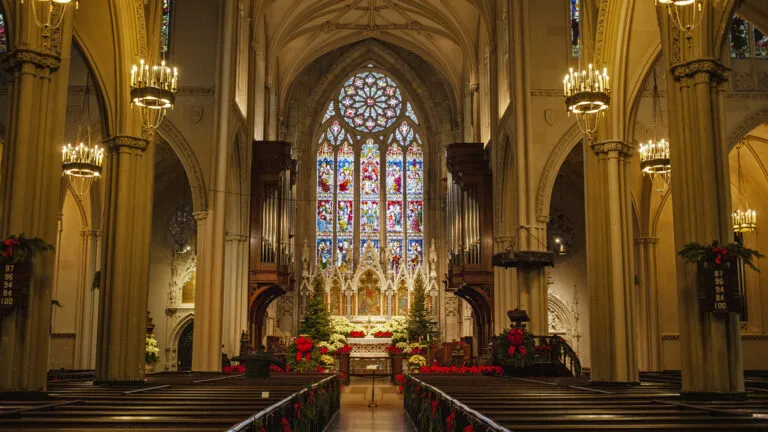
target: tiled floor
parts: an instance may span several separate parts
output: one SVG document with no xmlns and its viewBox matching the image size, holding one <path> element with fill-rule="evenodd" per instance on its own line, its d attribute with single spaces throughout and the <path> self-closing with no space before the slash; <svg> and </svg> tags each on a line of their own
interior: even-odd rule
<svg viewBox="0 0 768 432">
<path fill-rule="evenodd" d="M 341 408 L 339 413 L 326 430 L 329 432 L 346 431 L 364 432 L 371 431 L 416 431 L 403 409 L 403 401 L 402 396 L 398 394 L 396 387 L 389 384 L 387 379 L 377 379 L 375 389 L 375 400 L 378 405 L 378 408 L 367 408 L 371 398 L 371 380 L 357 377 L 351 377 L 351 384 L 343 389 L 341 400 Z"/>
</svg>

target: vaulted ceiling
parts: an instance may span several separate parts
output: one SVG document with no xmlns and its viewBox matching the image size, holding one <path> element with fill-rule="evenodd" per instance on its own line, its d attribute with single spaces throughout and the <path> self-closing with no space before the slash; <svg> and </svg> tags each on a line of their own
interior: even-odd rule
<svg viewBox="0 0 768 432">
<path fill-rule="evenodd" d="M 263 0 L 260 10 L 263 14 L 268 45 L 269 61 L 272 74 L 279 76 L 280 86 L 290 85 L 294 77 L 307 65 L 320 56 L 336 48 L 367 38 L 376 38 L 405 48 L 423 57 L 441 71 L 451 84 L 459 87 L 465 66 L 470 71 L 474 71 L 477 60 L 477 46 L 481 31 L 485 31 L 490 14 L 484 0 Z"/>
</svg>

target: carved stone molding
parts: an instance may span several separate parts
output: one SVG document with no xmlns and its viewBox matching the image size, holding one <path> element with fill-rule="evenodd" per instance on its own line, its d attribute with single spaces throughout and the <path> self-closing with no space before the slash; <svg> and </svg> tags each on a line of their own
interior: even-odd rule
<svg viewBox="0 0 768 432">
<path fill-rule="evenodd" d="M 16 49 L 3 56 L 2 61 L 2 68 L 10 73 L 18 71 L 26 64 L 31 64 L 37 68 L 46 70 L 51 73 L 59 69 L 61 61 L 59 56 L 28 49 Z"/>
<path fill-rule="evenodd" d="M 628 143 L 622 141 L 616 140 L 610 140 L 608 141 L 597 142 L 590 145 L 591 149 L 598 155 L 611 153 L 616 151 L 621 156 L 627 157 L 631 157 L 634 151 L 634 146 Z"/>
<path fill-rule="evenodd" d="M 129 136 L 115 136 L 104 140 L 104 144 L 109 148 L 115 150 L 128 149 L 137 150 L 141 152 L 145 151 L 149 146 L 149 142 L 147 139 Z"/>
<path fill-rule="evenodd" d="M 206 220 L 208 216 L 208 211 L 196 211 L 192 213 L 194 219 L 199 222 Z"/>
<path fill-rule="evenodd" d="M 709 74 L 712 81 L 717 84 L 723 83 L 728 81 L 728 72 L 731 70 L 715 59 L 707 58 L 703 59 L 697 59 L 686 62 L 673 65 L 671 69 L 674 78 L 677 82 L 684 78 L 692 77 L 700 73 L 705 73 Z"/>
<path fill-rule="evenodd" d="M 247 235 L 231 233 L 227 233 L 226 235 L 225 233 L 225 241 L 228 242 L 245 242 L 247 241 L 249 237 Z"/>
</svg>

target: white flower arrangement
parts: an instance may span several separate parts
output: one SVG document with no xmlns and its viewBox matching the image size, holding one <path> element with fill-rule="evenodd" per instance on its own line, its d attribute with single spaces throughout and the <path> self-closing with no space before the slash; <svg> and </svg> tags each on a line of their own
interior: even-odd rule
<svg viewBox="0 0 768 432">
<path fill-rule="evenodd" d="M 321 355 L 319 360 L 322 365 L 327 366 L 334 366 L 335 364 L 335 360 L 332 356 L 325 354 L 327 355 Z"/>
<path fill-rule="evenodd" d="M 393 336 L 400 333 L 405 334 L 407 331 L 407 318 L 405 317 L 397 316 L 390 319 L 389 321 L 374 328 L 373 333 L 378 332 L 389 332 L 393 334 Z"/>
<path fill-rule="evenodd" d="M 404 351 L 409 351 L 409 344 L 406 342 L 400 342 L 395 344 L 396 347 L 401 349 Z"/>
<path fill-rule="evenodd" d="M 413 355 L 408 359 L 408 363 L 410 366 L 419 367 L 426 365 L 427 361 L 423 356 L 419 355 Z"/>
<path fill-rule="evenodd" d="M 159 360 L 159 355 L 160 351 L 157 345 L 157 340 L 152 337 L 151 335 L 147 335 L 145 339 L 145 363 L 150 364 L 156 364 Z"/>
<path fill-rule="evenodd" d="M 348 335 L 351 331 L 355 330 L 355 326 L 349 322 L 348 318 L 338 316 L 334 316 L 330 318 L 331 331 L 335 334 Z"/>
</svg>

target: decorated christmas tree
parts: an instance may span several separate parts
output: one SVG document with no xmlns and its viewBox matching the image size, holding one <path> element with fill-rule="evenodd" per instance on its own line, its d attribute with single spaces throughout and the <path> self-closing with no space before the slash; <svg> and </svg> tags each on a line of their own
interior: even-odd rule
<svg viewBox="0 0 768 432">
<path fill-rule="evenodd" d="M 313 293 L 307 305 L 304 318 L 301 323 L 300 334 L 307 335 L 315 342 L 330 341 L 331 331 L 330 318 L 325 305 L 324 296 L 324 279 L 321 277 L 316 277 L 313 283 Z"/>
<path fill-rule="evenodd" d="M 438 332 L 434 324 L 432 313 L 427 310 L 426 303 L 425 283 L 422 274 L 417 274 L 415 282 L 410 313 L 407 328 L 409 341 L 419 341 L 425 343 L 436 341 L 438 337 Z"/>
</svg>

